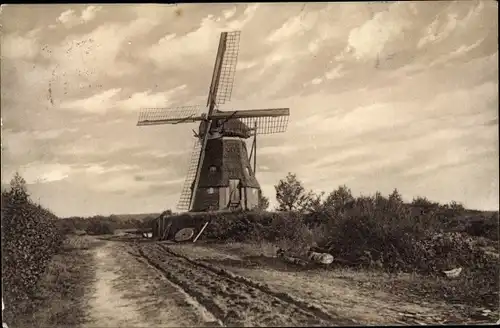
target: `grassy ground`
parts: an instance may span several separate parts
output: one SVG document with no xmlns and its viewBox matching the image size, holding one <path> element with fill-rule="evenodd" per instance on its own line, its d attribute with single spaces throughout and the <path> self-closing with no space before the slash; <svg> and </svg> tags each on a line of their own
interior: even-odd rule
<svg viewBox="0 0 500 328">
<path fill-rule="evenodd" d="M 65 241 L 60 252 L 52 258 L 43 277 L 39 281 L 31 301 L 24 306 L 31 311 L 26 311 L 26 315 L 5 320 L 10 327 L 68 327 L 77 325 L 82 322 L 85 316 L 85 305 L 81 303 L 82 296 L 85 292 L 84 287 L 86 282 L 94 279 L 92 258 L 88 250 L 95 246 L 95 241 L 85 236 L 70 236 Z"/>
</svg>

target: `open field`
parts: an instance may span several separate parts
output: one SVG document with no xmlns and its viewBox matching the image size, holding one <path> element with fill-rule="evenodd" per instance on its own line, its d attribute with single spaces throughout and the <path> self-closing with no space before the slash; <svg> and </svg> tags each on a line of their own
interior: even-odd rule
<svg viewBox="0 0 500 328">
<path fill-rule="evenodd" d="M 32 318 L 15 318 L 12 327 L 48 326 L 57 327 L 98 327 L 224 326 L 331 325 L 406 324 L 478 323 L 496 321 L 498 310 L 492 308 L 487 316 L 481 309 L 459 304 L 450 304 L 431 295 L 426 298 L 412 295 L 411 284 L 430 285 L 433 279 L 408 275 L 390 275 L 375 271 L 347 269 L 342 267 L 324 268 L 301 268 L 283 262 L 273 256 L 273 246 L 268 244 L 252 245 L 244 243 L 218 244 L 174 244 L 143 239 L 131 236 L 126 238 L 114 236 L 70 236 L 63 246 L 64 251 L 53 258 L 46 274 L 39 284 L 39 303 Z"/>
</svg>

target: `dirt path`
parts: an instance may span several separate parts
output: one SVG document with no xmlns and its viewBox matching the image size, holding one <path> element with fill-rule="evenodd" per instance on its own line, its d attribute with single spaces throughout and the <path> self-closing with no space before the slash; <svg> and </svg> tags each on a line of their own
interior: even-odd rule
<svg viewBox="0 0 500 328">
<path fill-rule="evenodd" d="M 453 307 L 443 302 L 428 302 L 417 299 L 403 299 L 384 290 L 382 282 L 386 280 L 395 279 L 380 274 L 339 269 L 333 270 L 301 270 L 297 268 L 292 268 L 279 260 L 264 256 L 257 256 L 254 250 L 247 252 L 242 245 L 218 245 L 207 246 L 201 245 L 171 245 L 170 250 L 197 262 L 219 267 L 257 283 L 265 284 L 275 290 L 292 295 L 308 303 L 313 304 L 327 313 L 338 317 L 349 318 L 357 324 L 369 325 L 388 324 L 436 324 L 453 322 L 458 323 L 464 322 L 464 318 L 458 317 Z"/>
<path fill-rule="evenodd" d="M 156 244 L 143 244 L 136 247 L 136 256 L 145 259 L 169 280 L 180 286 L 194 299 L 204 306 L 218 320 L 225 326 L 266 326 L 339 325 L 354 324 L 351 320 L 341 318 L 331 313 L 327 313 L 319 308 L 311 304 L 280 291 L 270 289 L 267 285 L 257 283 L 216 267 L 203 264 L 175 254 L 167 246 Z"/>
<path fill-rule="evenodd" d="M 87 321 L 82 327 L 105 327 L 254 326 L 318 326 L 396 324 L 440 324 L 453 317 L 453 308 L 443 303 L 428 303 L 418 300 L 404 300 L 377 287 L 377 277 L 340 270 L 322 270 L 304 271 L 276 266 L 262 261 L 262 256 L 248 256 L 245 252 L 230 245 L 208 246 L 187 244 L 183 245 L 171 245 L 154 242 L 132 242 L 106 241 L 93 250 L 95 266 L 95 280 L 87 289 Z M 461 322 L 460 317 L 454 322 Z"/>
<path fill-rule="evenodd" d="M 123 243 L 109 241 L 94 249 L 95 267 L 95 280 L 89 288 L 86 294 L 88 298 L 88 312 L 87 321 L 82 327 L 167 327 L 200 326 L 207 322 L 215 320 L 200 306 L 180 289 L 168 281 L 153 268 L 143 261 L 139 260 L 128 252 L 128 246 Z"/>
</svg>

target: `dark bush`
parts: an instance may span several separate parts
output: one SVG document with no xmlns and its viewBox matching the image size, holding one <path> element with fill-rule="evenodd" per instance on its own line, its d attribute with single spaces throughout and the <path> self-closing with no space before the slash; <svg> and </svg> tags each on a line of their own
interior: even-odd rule
<svg viewBox="0 0 500 328">
<path fill-rule="evenodd" d="M 1 234 L 2 242 L 2 270 L 3 298 L 6 303 L 6 315 L 15 316 L 25 312 L 24 305 L 29 304 L 31 298 L 36 284 L 43 273 L 52 256 L 59 250 L 64 237 L 56 223 L 58 219 L 54 214 L 38 205 L 33 204 L 27 195 L 16 191 L 2 192 L 2 200 L 1 220 L 2 228 Z"/>
</svg>

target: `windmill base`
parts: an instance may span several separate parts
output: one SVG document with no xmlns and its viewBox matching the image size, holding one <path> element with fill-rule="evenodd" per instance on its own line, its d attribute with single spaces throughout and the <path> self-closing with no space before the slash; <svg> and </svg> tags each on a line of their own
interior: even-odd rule
<svg viewBox="0 0 500 328">
<path fill-rule="evenodd" d="M 202 196 L 197 198 L 201 201 L 195 203 L 190 212 L 226 211 L 237 211 L 241 210 L 245 211 L 254 210 L 259 207 L 259 200 L 260 188 L 244 187 L 240 188 L 238 192 L 240 197 L 234 197 L 231 191 L 231 187 L 210 187 L 208 188 L 198 188 L 197 192 Z"/>
</svg>

